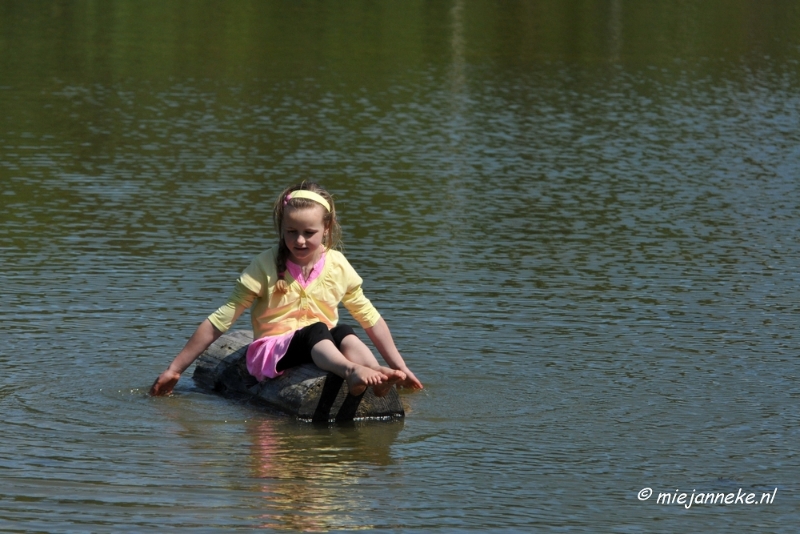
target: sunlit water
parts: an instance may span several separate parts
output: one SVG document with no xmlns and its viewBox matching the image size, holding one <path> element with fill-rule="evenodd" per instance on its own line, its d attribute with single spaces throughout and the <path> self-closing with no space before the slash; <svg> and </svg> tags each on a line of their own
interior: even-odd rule
<svg viewBox="0 0 800 534">
<path fill-rule="evenodd" d="M 4 58 L 0 90 L 0 236 L 3 343 L 0 347 L 0 530 L 55 532 L 381 529 L 402 531 L 459 530 L 792 532 L 799 521 L 797 317 L 800 298 L 797 168 L 800 156 L 797 42 L 781 42 L 785 56 L 683 53 L 677 36 L 669 59 L 630 57 L 616 40 L 625 16 L 611 16 L 609 49 L 587 60 L 549 49 L 522 59 L 512 36 L 526 36 L 526 19 L 498 18 L 502 30 L 482 38 L 468 3 L 440 4 L 417 19 L 430 25 L 426 53 L 388 68 L 386 57 L 415 55 L 392 41 L 370 53 L 371 36 L 350 35 L 369 5 L 351 1 L 341 20 L 321 22 L 306 9 L 279 14 L 306 32 L 337 28 L 349 37 L 329 37 L 347 52 L 318 58 L 301 46 L 281 48 L 294 59 L 259 60 L 215 73 L 217 37 L 190 40 L 186 46 L 135 43 L 141 27 L 101 30 L 89 51 L 60 23 L 71 14 L 55 4 L 40 16 L 11 1 L 5 9 L 23 28 L 4 23 L 4 47 L 32 28 L 23 60 Z M 220 304 L 251 257 L 274 242 L 268 207 L 284 185 L 308 176 L 333 190 L 344 223 L 346 251 L 425 391 L 403 395 L 408 417 L 402 422 L 318 427 L 198 391 L 188 372 L 171 398 L 150 399 L 145 392 L 203 318 Z M 776 494 L 771 505 L 656 505 L 658 492 L 734 492 Z M 163 67 L 148 55 L 162 48 L 182 52 L 190 65 Z M 125 48 L 155 72 L 144 76 L 135 60 L 116 65 Z M 74 69 L 52 55 L 83 59 L 90 67 Z M 349 61 L 354 49 L 365 54 L 357 70 Z M 636 497 L 647 486 L 656 494 L 645 502 Z M 275 59 L 268 50 L 245 56 Z"/>
</svg>

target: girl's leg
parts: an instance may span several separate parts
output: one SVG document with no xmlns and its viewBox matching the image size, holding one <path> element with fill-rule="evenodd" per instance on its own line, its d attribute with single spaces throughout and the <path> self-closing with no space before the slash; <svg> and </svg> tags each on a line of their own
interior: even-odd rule
<svg viewBox="0 0 800 534">
<path fill-rule="evenodd" d="M 315 364 L 322 369 L 333 373 L 347 380 L 349 392 L 354 395 L 360 395 L 369 387 L 380 386 L 387 378 L 383 373 L 347 359 L 336 347 L 331 340 L 325 339 L 316 343 L 311 350 L 311 356 Z"/>
<path fill-rule="evenodd" d="M 336 346 L 348 360 L 370 368 L 378 371 L 381 367 L 371 350 L 358 338 L 354 331 L 349 325 L 341 324 L 331 329 L 330 331 L 333 341 Z"/>
<path fill-rule="evenodd" d="M 281 359 L 275 368 L 279 371 L 306 363 L 312 362 L 322 369 L 332 372 L 347 380 L 350 393 L 360 395 L 368 386 L 378 386 L 388 378 L 378 371 L 347 360 L 335 344 L 331 331 L 322 323 L 316 323 L 299 330 L 295 333 L 285 355 Z"/>
<path fill-rule="evenodd" d="M 357 364 L 364 366 L 383 374 L 389 379 L 374 389 L 376 396 L 384 396 L 395 383 L 405 380 L 406 376 L 400 371 L 394 370 L 388 367 L 381 366 L 370 349 L 355 333 L 352 328 L 347 325 L 340 325 L 330 330 L 335 344 L 346 359 Z"/>
<path fill-rule="evenodd" d="M 347 325 L 340 325 L 329 331 L 324 323 L 315 323 L 296 332 L 284 356 L 275 367 L 279 371 L 313 361 L 318 367 L 331 372 L 347 380 L 349 391 L 355 395 L 360 395 L 368 387 L 372 386 L 376 396 L 385 396 L 393 384 L 405 379 L 403 372 L 380 366 L 371 351 L 355 334 L 352 328 Z"/>
</svg>

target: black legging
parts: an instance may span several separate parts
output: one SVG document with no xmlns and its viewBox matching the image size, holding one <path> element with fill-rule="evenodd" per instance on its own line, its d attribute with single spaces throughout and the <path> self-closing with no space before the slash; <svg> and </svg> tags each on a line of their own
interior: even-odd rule
<svg viewBox="0 0 800 534">
<path fill-rule="evenodd" d="M 311 351 L 312 347 L 321 341 L 326 340 L 332 341 L 337 348 L 340 348 L 343 339 L 349 335 L 356 335 L 352 327 L 345 324 L 341 324 L 329 330 L 324 323 L 318 322 L 301 329 L 295 333 L 287 349 L 286 353 L 279 361 L 276 366 L 276 371 L 282 371 L 288 368 L 298 366 L 307 363 L 312 362 Z"/>
</svg>

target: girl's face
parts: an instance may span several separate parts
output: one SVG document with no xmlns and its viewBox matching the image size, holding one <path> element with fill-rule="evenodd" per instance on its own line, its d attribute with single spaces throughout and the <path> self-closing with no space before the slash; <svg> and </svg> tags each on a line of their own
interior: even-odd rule
<svg viewBox="0 0 800 534">
<path fill-rule="evenodd" d="M 283 233 L 282 237 L 290 253 L 290 260 L 299 265 L 308 265 L 317 261 L 324 250 L 323 239 L 328 231 L 324 222 L 324 208 L 318 205 L 306 208 L 294 208 L 286 205 L 283 216 Z"/>
</svg>

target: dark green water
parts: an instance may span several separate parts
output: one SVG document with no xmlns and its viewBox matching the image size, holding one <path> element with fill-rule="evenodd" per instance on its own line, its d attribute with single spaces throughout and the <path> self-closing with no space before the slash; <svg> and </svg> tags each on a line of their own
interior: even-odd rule
<svg viewBox="0 0 800 534">
<path fill-rule="evenodd" d="M 310 530 L 620 532 L 793 532 L 800 521 L 798 382 L 800 87 L 800 7 L 789 1 L 315 2 L 66 2 L 1 0 L 0 13 L 0 322 L 5 327 L 0 348 L 0 532 L 78 532 Z M 283 186 L 309 176 L 334 191 L 343 220 L 347 255 L 365 280 L 365 290 L 386 319 L 405 358 L 427 389 L 402 396 L 409 408 L 404 423 L 318 428 L 203 393 L 186 374 L 172 398 L 152 399 L 145 392 L 203 318 L 220 304 L 251 257 L 274 242 L 268 208 Z M 775 494 L 770 504 L 657 505 L 657 495 L 699 492 Z M 636 496 L 647 486 L 655 492 L 646 502 Z"/>
</svg>

